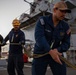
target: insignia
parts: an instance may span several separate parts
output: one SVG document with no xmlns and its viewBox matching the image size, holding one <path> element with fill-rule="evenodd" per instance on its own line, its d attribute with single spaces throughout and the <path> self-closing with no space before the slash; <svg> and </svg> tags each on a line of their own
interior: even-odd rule
<svg viewBox="0 0 76 75">
<path fill-rule="evenodd" d="M 43 19 L 40 19 L 41 25 L 44 25 L 45 24 Z"/>
<path fill-rule="evenodd" d="M 52 31 L 45 29 L 45 31 L 50 32 Z"/>
<path fill-rule="evenodd" d="M 64 32 L 60 32 L 60 36 L 64 36 Z"/>
<path fill-rule="evenodd" d="M 18 37 L 18 34 L 15 36 Z"/>
</svg>

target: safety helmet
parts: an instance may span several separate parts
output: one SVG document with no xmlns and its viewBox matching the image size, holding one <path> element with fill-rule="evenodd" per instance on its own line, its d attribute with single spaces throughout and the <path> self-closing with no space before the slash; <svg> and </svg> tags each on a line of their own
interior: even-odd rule
<svg viewBox="0 0 76 75">
<path fill-rule="evenodd" d="M 14 25 L 20 26 L 18 25 L 20 25 L 20 21 L 18 19 L 14 19 L 12 23 L 14 27 Z"/>
</svg>

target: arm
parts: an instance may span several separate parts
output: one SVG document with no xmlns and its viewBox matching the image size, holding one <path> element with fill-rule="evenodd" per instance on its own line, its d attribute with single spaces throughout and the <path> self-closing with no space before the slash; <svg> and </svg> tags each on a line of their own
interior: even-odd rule
<svg viewBox="0 0 76 75">
<path fill-rule="evenodd" d="M 70 45 L 70 41 L 71 31 L 69 27 L 66 32 L 63 40 L 62 41 L 61 45 L 57 48 L 59 52 L 65 52 L 69 49 Z"/>
<path fill-rule="evenodd" d="M 48 52 L 51 57 L 52 57 L 54 61 L 60 64 L 62 64 L 62 63 L 59 58 L 60 55 L 63 55 L 56 50 L 52 50 L 50 47 L 50 46 L 47 41 L 45 37 L 44 27 L 41 23 L 39 19 L 36 25 L 35 34 L 35 36 L 36 42 L 38 46 L 46 51 L 46 54 Z"/>
<path fill-rule="evenodd" d="M 2 46 L 4 46 L 8 40 L 9 38 L 9 33 L 5 38 L 2 43 Z"/>
<path fill-rule="evenodd" d="M 5 37 L 4 41 L 7 42 L 9 39 L 9 34 Z"/>
<path fill-rule="evenodd" d="M 25 35 L 22 31 L 20 38 L 20 42 L 19 43 L 23 45 L 25 44 Z"/>
<path fill-rule="evenodd" d="M 50 48 L 50 46 L 47 41 L 45 37 L 44 29 L 44 25 L 42 25 L 40 19 L 44 19 L 42 18 L 40 18 L 37 23 L 36 25 L 35 32 L 35 38 L 37 45 L 38 46 L 43 49 L 47 52 L 49 52 Z"/>
<path fill-rule="evenodd" d="M 60 60 L 59 56 L 61 56 L 63 54 L 61 53 L 67 51 L 70 46 L 70 31 L 67 31 L 63 40 L 62 39 L 62 43 L 59 47 L 49 51 L 49 53 L 54 60 L 55 61 L 60 64 L 62 64 L 62 62 Z M 69 30 L 69 29 L 68 28 L 68 30 Z"/>
</svg>

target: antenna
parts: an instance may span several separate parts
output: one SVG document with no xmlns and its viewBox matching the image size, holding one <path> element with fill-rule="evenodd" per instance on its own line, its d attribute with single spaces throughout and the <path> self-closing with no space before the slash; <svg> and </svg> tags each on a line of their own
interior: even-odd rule
<svg viewBox="0 0 76 75">
<path fill-rule="evenodd" d="M 32 6 L 35 7 L 33 4 L 25 0 L 23 0 Z"/>
<path fill-rule="evenodd" d="M 30 4 L 31 8 L 30 10 L 30 14 L 34 12 L 36 7 L 36 3 L 35 2 L 31 3 L 25 0 L 23 1 L 28 2 L 26 3 Z"/>
</svg>

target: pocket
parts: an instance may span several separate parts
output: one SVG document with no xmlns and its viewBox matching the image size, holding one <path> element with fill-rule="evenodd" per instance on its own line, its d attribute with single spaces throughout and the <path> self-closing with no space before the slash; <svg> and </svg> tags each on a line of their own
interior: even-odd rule
<svg viewBox="0 0 76 75">
<path fill-rule="evenodd" d="M 52 31 L 48 29 L 45 29 L 45 36 L 47 37 L 51 37 L 52 35 Z"/>
</svg>

